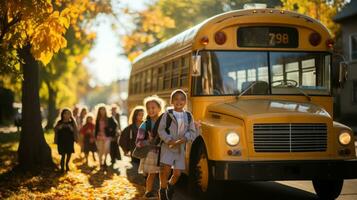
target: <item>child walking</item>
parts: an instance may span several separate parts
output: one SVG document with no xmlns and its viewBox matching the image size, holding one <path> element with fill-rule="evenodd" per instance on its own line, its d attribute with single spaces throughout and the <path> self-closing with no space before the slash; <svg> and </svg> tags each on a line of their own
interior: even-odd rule
<svg viewBox="0 0 357 200">
<path fill-rule="evenodd" d="M 77 127 L 79 131 L 79 133 L 82 128 L 85 122 L 85 119 L 88 112 L 88 109 L 85 107 L 83 107 L 80 112 L 78 119 L 76 119 Z M 78 143 L 80 147 L 79 158 L 82 158 L 82 152 L 84 152 L 84 140 L 83 136 L 85 135 L 79 134 L 79 138 L 77 139 L 79 139 Z"/>
<path fill-rule="evenodd" d="M 69 163 L 71 156 L 72 153 L 74 153 L 74 142 L 77 142 L 78 136 L 76 123 L 73 117 L 71 112 L 69 108 L 65 108 L 61 111 L 60 115 L 60 119 L 56 124 L 54 131 L 55 129 L 55 142 L 57 145 L 59 154 L 61 155 L 61 172 L 68 171 L 69 171 Z M 66 168 L 63 167 L 66 166 Z"/>
<path fill-rule="evenodd" d="M 179 89 L 171 92 L 170 102 L 173 106 L 173 109 L 170 109 L 165 112 L 162 117 L 159 124 L 158 133 L 163 143 L 161 146 L 160 159 L 160 187 L 159 194 L 160 200 L 171 200 L 173 196 L 174 192 L 174 186 L 178 180 L 181 174 L 181 170 L 185 170 L 185 143 L 188 141 L 193 141 L 196 136 L 196 132 L 195 125 L 193 119 L 192 114 L 184 110 L 187 100 L 186 94 L 183 90 Z M 168 182 L 169 174 L 173 167 L 173 172 Z M 171 121 L 169 124 L 167 120 Z"/>
<path fill-rule="evenodd" d="M 86 117 L 85 122 L 80 131 L 80 135 L 82 136 L 83 140 L 83 150 L 85 154 L 85 157 L 87 165 L 88 165 L 88 160 L 89 152 L 92 152 L 93 160 L 96 161 L 95 154 L 96 150 L 97 150 L 95 142 L 95 136 L 94 132 L 95 130 L 95 126 L 93 116 L 90 112 Z"/>
<path fill-rule="evenodd" d="M 96 144 L 98 151 L 100 166 L 103 169 L 105 169 L 107 165 L 106 164 L 107 155 L 110 153 L 110 143 L 115 134 L 117 125 L 116 121 L 114 121 L 110 118 L 108 118 L 106 108 L 104 105 L 100 105 L 98 111 L 96 119 L 95 130 Z M 104 155 L 104 160 L 103 158 Z"/>
<path fill-rule="evenodd" d="M 156 96 L 151 96 L 144 99 L 144 104 L 146 108 L 147 116 L 146 121 L 143 122 L 139 128 L 137 135 L 136 144 L 137 147 L 142 147 L 151 144 L 152 148 L 149 152 L 146 157 L 140 160 L 140 164 L 138 169 L 139 173 L 147 175 L 146 184 L 146 191 L 144 197 L 147 198 L 153 198 L 157 197 L 157 193 L 153 189 L 153 185 L 155 177 L 159 172 L 160 170 L 159 166 L 157 165 L 159 148 L 158 144 L 159 138 L 157 134 L 158 127 L 159 123 L 159 117 L 162 112 L 163 104 L 163 100 Z"/>
<path fill-rule="evenodd" d="M 123 130 L 119 140 L 119 144 L 120 146 L 123 150 L 125 155 L 130 155 L 131 157 L 131 161 L 134 163 L 138 163 L 141 161 L 140 160 L 136 158 L 131 156 L 132 153 L 136 145 L 136 141 L 138 129 L 141 124 L 142 124 L 144 115 L 144 107 L 142 106 L 136 106 L 132 111 L 129 118 L 129 125 Z"/>
</svg>

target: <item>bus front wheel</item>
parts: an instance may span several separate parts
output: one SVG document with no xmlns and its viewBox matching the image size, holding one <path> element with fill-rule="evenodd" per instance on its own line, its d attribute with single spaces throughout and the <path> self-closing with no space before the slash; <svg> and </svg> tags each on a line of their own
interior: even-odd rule
<svg viewBox="0 0 357 200">
<path fill-rule="evenodd" d="M 205 197 L 212 197 L 211 195 L 216 193 L 218 187 L 217 183 L 213 178 L 211 172 L 211 168 L 210 163 L 208 159 L 207 152 L 205 147 L 204 144 L 201 144 L 196 147 L 195 154 L 192 160 L 191 167 L 190 175 L 190 179 L 189 184 L 190 182 L 190 188 L 191 192 L 198 194 L 198 196 L 202 198 L 203 199 L 208 199 Z"/>
<path fill-rule="evenodd" d="M 326 199 L 330 200 L 335 199 L 340 195 L 343 185 L 344 180 L 313 180 L 312 182 L 316 193 L 320 200 L 321 199 Z"/>
</svg>

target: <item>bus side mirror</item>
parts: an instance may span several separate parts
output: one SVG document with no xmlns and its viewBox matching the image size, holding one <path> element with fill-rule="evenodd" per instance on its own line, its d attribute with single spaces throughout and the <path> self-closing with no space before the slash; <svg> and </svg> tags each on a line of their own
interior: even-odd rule
<svg viewBox="0 0 357 200">
<path fill-rule="evenodd" d="M 196 55 L 192 56 L 192 76 L 200 76 L 201 74 L 201 55 Z"/>
<path fill-rule="evenodd" d="M 345 62 L 340 62 L 339 65 L 339 70 L 338 79 L 340 87 L 343 88 L 344 85 L 347 79 L 348 75 L 348 64 Z"/>
</svg>

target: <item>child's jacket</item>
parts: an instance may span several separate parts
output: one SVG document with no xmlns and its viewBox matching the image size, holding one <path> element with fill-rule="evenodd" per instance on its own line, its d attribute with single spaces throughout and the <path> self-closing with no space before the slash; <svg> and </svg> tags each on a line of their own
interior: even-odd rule
<svg viewBox="0 0 357 200">
<path fill-rule="evenodd" d="M 161 149 L 161 151 L 183 152 L 184 152 L 185 144 L 177 145 L 173 148 L 170 148 L 168 144 L 167 143 L 171 140 L 176 140 L 185 137 L 187 141 L 193 141 L 196 137 L 197 136 L 193 118 L 191 116 L 192 120 L 190 122 L 190 124 L 186 113 L 184 116 L 184 128 L 185 132 L 181 133 L 178 132 L 178 124 L 176 119 L 173 114 L 168 111 L 166 111 L 163 115 L 160 121 L 158 132 L 159 136 L 163 142 Z M 171 117 L 172 121 L 169 127 L 169 133 L 170 131 L 169 135 L 166 130 L 167 122 L 166 124 L 167 117 Z M 192 114 L 187 111 L 183 111 L 188 113 L 188 114 L 192 116 Z"/>
</svg>

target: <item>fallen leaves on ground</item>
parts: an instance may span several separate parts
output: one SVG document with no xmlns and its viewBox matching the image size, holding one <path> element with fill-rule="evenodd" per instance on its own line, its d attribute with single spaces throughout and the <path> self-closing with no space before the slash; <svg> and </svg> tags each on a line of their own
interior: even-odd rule
<svg viewBox="0 0 357 200">
<path fill-rule="evenodd" d="M 26 173 L 11 169 L 16 163 L 16 149 L 10 146 L 17 146 L 17 141 L 13 140 L 2 140 L 4 135 L 0 132 L 0 156 L 1 160 L 0 169 L 0 199 L 45 199 L 61 199 L 81 200 L 87 199 L 91 200 L 104 199 L 142 199 L 145 187 L 141 184 L 137 184 L 129 181 L 127 177 L 120 175 L 118 168 L 108 167 L 104 170 L 97 167 L 98 163 L 89 158 L 88 166 L 83 159 L 74 158 L 70 166 L 70 171 L 66 173 L 62 173 L 57 170 L 43 169 L 36 174 Z M 54 158 L 54 162 L 58 163 L 59 159 L 55 145 L 51 144 L 52 154 Z M 46 139 L 54 137 L 49 134 Z M 80 151 L 77 146 L 76 151 Z"/>
</svg>

